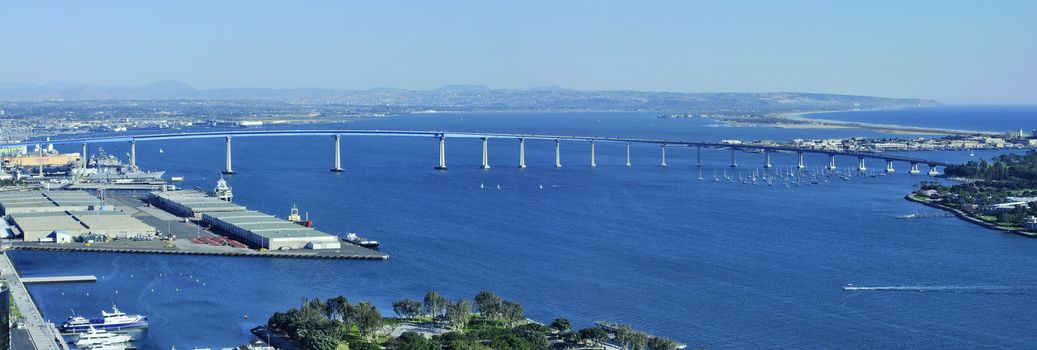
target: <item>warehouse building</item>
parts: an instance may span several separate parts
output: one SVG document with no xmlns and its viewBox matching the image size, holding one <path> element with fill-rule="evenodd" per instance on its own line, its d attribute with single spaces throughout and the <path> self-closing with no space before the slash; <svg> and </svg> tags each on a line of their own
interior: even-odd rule
<svg viewBox="0 0 1037 350">
<path fill-rule="evenodd" d="M 210 196 L 204 192 L 196 190 L 177 190 L 175 191 L 161 191 L 151 192 L 149 198 L 152 203 L 174 214 L 195 219 L 202 219 L 202 214 L 213 212 L 242 212 L 248 210 L 243 206 L 239 205 Z"/>
<path fill-rule="evenodd" d="M 341 249 L 341 243 L 339 237 L 256 211 L 238 211 L 234 212 L 205 212 L 202 216 L 202 222 L 227 233 L 254 246 L 274 250 L 299 249 Z"/>
<path fill-rule="evenodd" d="M 83 211 L 95 209 L 101 205 L 101 200 L 95 196 L 83 191 L 67 191 L 63 190 L 47 191 L 32 191 L 6 192 L 0 193 L 0 208 L 5 216 L 18 213 L 41 212 Z"/>
<path fill-rule="evenodd" d="M 104 211 L 94 210 L 89 211 L 32 212 L 9 214 L 10 223 L 14 225 L 18 234 L 22 235 L 25 241 L 49 241 L 60 235 L 67 235 L 74 238 L 85 235 L 104 236 L 110 238 L 129 238 L 139 236 L 157 234 L 157 229 L 140 221 L 120 211 Z"/>
</svg>

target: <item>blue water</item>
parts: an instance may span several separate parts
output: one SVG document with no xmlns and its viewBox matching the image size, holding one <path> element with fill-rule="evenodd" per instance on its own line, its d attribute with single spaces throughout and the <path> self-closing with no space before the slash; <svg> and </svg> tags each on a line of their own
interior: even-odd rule
<svg viewBox="0 0 1037 350">
<path fill-rule="evenodd" d="M 152 324 L 140 346 L 147 349 L 231 346 L 249 340 L 248 329 L 263 322 L 273 312 L 297 305 L 303 297 L 345 295 L 352 301 L 371 300 L 389 315 L 394 299 L 419 297 L 432 288 L 451 298 L 468 297 L 486 288 L 523 304 L 529 317 L 543 321 L 565 315 L 582 327 L 596 320 L 621 322 L 698 347 L 729 348 L 1030 348 L 1037 340 L 1037 269 L 1037 240 L 990 231 L 953 219 L 897 220 L 895 216 L 927 209 L 901 199 L 923 177 L 904 174 L 907 164 L 897 164 L 897 175 L 790 188 L 712 182 L 713 174 L 728 171 L 730 152 L 703 151 L 705 181 L 697 181 L 693 149 L 667 151 L 669 167 L 659 168 L 659 147 L 633 145 L 633 167 L 626 168 L 622 144 L 598 144 L 596 169 L 589 168 L 589 146 L 584 143 L 562 143 L 562 169 L 553 169 L 553 142 L 527 141 L 527 169 L 518 170 L 515 140 L 490 140 L 490 171 L 479 170 L 480 140 L 447 139 L 447 172 L 435 172 L 436 146 L 433 139 L 388 137 L 346 138 L 343 143 L 345 173 L 331 173 L 331 138 L 235 138 L 235 175 L 229 180 L 241 205 L 284 216 L 293 203 L 308 212 L 320 230 L 342 234 L 356 230 L 381 241 L 392 258 L 383 262 L 32 252 L 18 251 L 10 253 L 24 275 L 89 274 L 104 276 L 94 284 L 38 285 L 30 288 L 47 318 L 60 321 L 74 311 L 93 314 L 115 302 L 124 310 L 148 314 Z M 370 120 L 323 127 L 440 129 L 647 137 L 696 140 L 834 137 L 868 134 L 859 130 L 803 130 L 709 127 L 695 120 L 660 120 L 647 113 L 558 113 L 443 114 Z M 146 169 L 161 168 L 188 179 L 184 186 L 211 188 L 223 164 L 222 139 L 138 143 L 138 162 Z M 861 286 L 939 286 L 931 292 L 884 290 L 848 292 L 841 288 L 850 283 Z M 763 164 L 762 154 L 738 153 L 741 172 Z M 923 156 L 960 161 L 971 158 L 965 153 L 918 153 Z M 794 155 L 774 155 L 776 167 L 793 166 Z M 823 156 L 807 155 L 808 167 L 824 164 Z M 110 145 L 114 154 L 125 152 L 125 145 Z M 839 159 L 840 166 L 851 166 L 856 159 Z M 987 158 L 997 152 L 977 152 Z"/>
<path fill-rule="evenodd" d="M 1037 129 L 1037 106 L 946 106 L 940 107 L 879 111 L 838 112 L 811 114 L 806 116 L 812 118 L 883 124 L 887 124 L 954 129 L 1003 132 L 1024 130 L 1028 134 Z"/>
</svg>

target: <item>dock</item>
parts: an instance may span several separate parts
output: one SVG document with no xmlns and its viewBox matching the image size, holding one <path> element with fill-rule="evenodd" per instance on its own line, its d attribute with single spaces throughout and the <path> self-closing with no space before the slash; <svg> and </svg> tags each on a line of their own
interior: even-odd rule
<svg viewBox="0 0 1037 350">
<path fill-rule="evenodd" d="M 12 328 L 11 335 L 12 349 L 59 350 L 69 350 L 68 346 L 53 324 L 45 320 L 22 281 L 9 257 L 5 254 L 0 253 L 0 275 L 5 279 L 14 303 L 20 311 L 21 317 L 18 328 Z"/>
<path fill-rule="evenodd" d="M 70 283 L 93 282 L 97 282 L 97 277 L 93 275 L 74 275 L 72 276 L 54 276 L 32 277 L 22 277 L 21 279 L 22 283 L 27 284 L 52 283 Z"/>
</svg>

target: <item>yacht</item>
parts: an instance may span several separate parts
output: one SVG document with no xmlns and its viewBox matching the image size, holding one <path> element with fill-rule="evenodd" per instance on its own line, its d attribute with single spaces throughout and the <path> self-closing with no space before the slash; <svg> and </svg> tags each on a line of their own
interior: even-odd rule
<svg viewBox="0 0 1037 350">
<path fill-rule="evenodd" d="M 104 330 L 91 327 L 89 327 L 87 332 L 79 335 L 75 344 L 77 348 L 84 348 L 98 345 L 124 343 L 129 342 L 133 338 L 131 336 L 124 334 L 111 333 Z"/>
<path fill-rule="evenodd" d="M 102 316 L 99 318 L 88 319 L 84 317 L 76 315 L 70 316 L 61 326 L 61 331 L 74 333 L 85 332 L 92 328 L 106 330 L 113 329 L 136 328 L 143 328 L 148 326 L 147 317 L 142 315 L 128 315 L 120 311 L 117 307 L 113 305 L 112 312 L 101 311 Z"/>
</svg>

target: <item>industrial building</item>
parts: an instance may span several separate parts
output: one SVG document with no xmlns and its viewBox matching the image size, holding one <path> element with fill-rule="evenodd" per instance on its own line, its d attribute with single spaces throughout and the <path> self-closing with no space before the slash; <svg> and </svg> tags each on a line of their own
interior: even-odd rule
<svg viewBox="0 0 1037 350">
<path fill-rule="evenodd" d="M 76 153 L 69 153 L 67 154 L 25 155 L 11 156 L 3 156 L 2 159 L 4 167 L 26 167 L 49 166 L 62 166 L 72 164 L 80 161 L 80 155 Z"/>
<path fill-rule="evenodd" d="M 273 250 L 298 249 L 341 249 L 341 243 L 339 237 L 256 211 L 226 211 L 222 212 L 204 212 L 201 221 L 255 246 Z"/>
<path fill-rule="evenodd" d="M 248 210 L 243 206 L 239 205 L 210 196 L 204 192 L 196 190 L 178 190 L 174 191 L 161 191 L 151 192 L 149 198 L 152 203 L 168 211 L 181 216 L 190 217 L 196 219 L 202 219 L 202 214 L 206 213 L 225 212 L 242 212 Z"/>
<path fill-rule="evenodd" d="M 73 238 L 85 235 L 102 235 L 109 238 L 127 238 L 144 235 L 157 235 L 157 229 L 119 211 L 104 210 L 74 211 L 69 211 L 41 212 L 28 212 L 9 214 L 10 223 L 14 225 L 25 241 L 43 241 L 58 240 L 62 237 L 67 236 Z"/>
<path fill-rule="evenodd" d="M 43 212 L 82 211 L 98 208 L 101 204 L 101 199 L 86 192 L 57 190 L 53 191 L 37 191 L 0 192 L 0 208 L 5 216 L 18 213 Z"/>
</svg>

